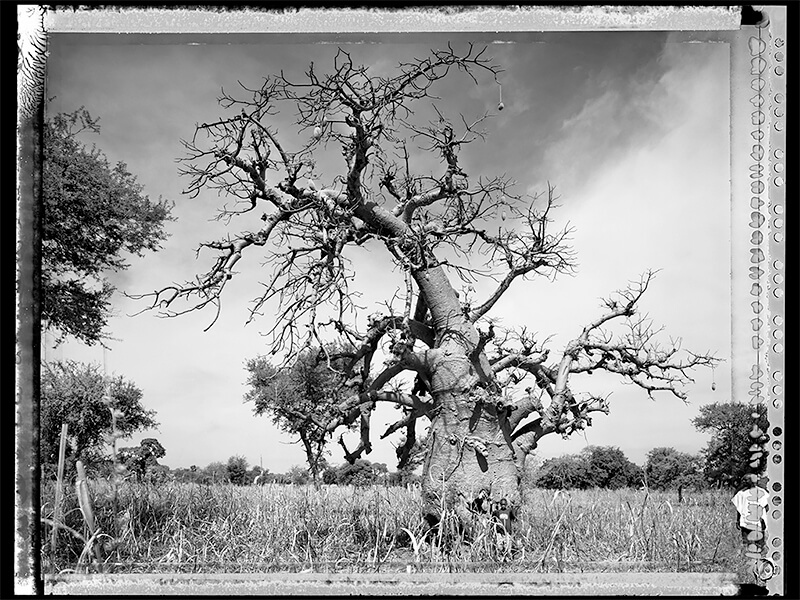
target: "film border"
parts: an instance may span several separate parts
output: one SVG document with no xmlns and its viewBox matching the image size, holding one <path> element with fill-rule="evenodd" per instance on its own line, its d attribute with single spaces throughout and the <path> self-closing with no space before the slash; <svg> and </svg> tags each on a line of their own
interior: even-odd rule
<svg viewBox="0 0 800 600">
<path fill-rule="evenodd" d="M 783 592 L 784 525 L 782 512 L 784 471 L 784 356 L 785 174 L 785 80 L 786 8 L 757 6 L 763 17 L 759 23 L 732 37 L 733 52 L 747 56 L 746 72 L 732 72 L 732 81 L 748 78 L 750 137 L 750 162 L 744 171 L 732 170 L 733 182 L 747 176 L 751 193 L 747 258 L 742 260 L 733 247 L 733 269 L 744 268 L 749 274 L 748 290 L 732 289 L 733 294 L 749 295 L 751 338 L 749 389 L 744 393 L 752 404 L 765 403 L 771 429 L 753 436 L 752 456 L 755 462 L 766 452 L 770 502 L 766 515 L 767 531 L 754 571 L 772 594 Z M 157 17 L 165 12 L 145 9 L 126 11 L 46 12 L 43 6 L 19 7 L 20 32 L 18 74 L 18 222 L 17 368 L 16 543 L 16 592 L 29 593 L 42 590 L 38 559 L 38 465 L 35 433 L 37 421 L 38 369 L 33 358 L 38 355 L 39 340 L 36 298 L 36 203 L 25 201 L 36 197 L 38 164 L 37 130 L 42 116 L 47 31 L 100 32 L 243 32 L 237 12 L 171 11 L 170 26 Z M 738 29 L 739 13 L 735 7 L 620 9 L 596 7 L 521 10 L 515 9 L 453 9 L 402 12 L 406 18 L 398 29 L 395 11 L 341 11 L 260 12 L 253 31 L 302 32 L 344 31 L 357 22 L 356 31 L 419 31 L 439 29 L 483 30 L 489 21 L 497 31 L 622 29 L 725 30 Z"/>
<path fill-rule="evenodd" d="M 757 61 L 751 69 L 751 77 L 768 77 L 769 96 L 761 107 L 753 108 L 769 113 L 757 118 L 769 126 L 769 149 L 766 156 L 768 198 L 766 204 L 768 214 L 763 217 L 770 223 L 767 228 L 769 265 L 765 292 L 769 320 L 766 329 L 767 395 L 762 401 L 767 403 L 770 426 L 767 471 L 771 496 L 766 521 L 768 536 L 765 545 L 767 575 L 771 569 L 775 576 L 766 582 L 769 593 L 783 593 L 783 574 L 785 570 L 782 546 L 785 540 L 785 527 L 782 512 L 784 472 L 783 451 L 785 424 L 783 381 L 785 370 L 783 327 L 785 310 L 784 289 L 785 239 L 784 215 L 785 201 L 784 160 L 786 144 L 785 123 L 786 72 L 785 63 L 786 25 L 785 12 L 771 7 L 765 11 L 770 23 L 759 29 L 759 34 L 763 29 L 768 35 L 765 40 L 759 35 L 759 49 L 764 48 L 757 58 L 766 59 Z"/>
</svg>

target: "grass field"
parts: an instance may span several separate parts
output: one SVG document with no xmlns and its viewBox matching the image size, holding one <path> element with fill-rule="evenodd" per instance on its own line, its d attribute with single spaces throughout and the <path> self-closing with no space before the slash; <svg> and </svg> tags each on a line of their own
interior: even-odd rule
<svg viewBox="0 0 800 600">
<path fill-rule="evenodd" d="M 678 571 L 747 573 L 728 490 L 690 494 L 679 504 L 674 493 L 633 490 L 594 490 L 563 492 L 535 489 L 528 491 L 510 539 L 497 534 L 489 522 L 477 522 L 471 534 L 462 534 L 451 544 L 433 536 L 423 539 L 420 492 L 398 487 L 356 488 L 352 487 L 271 485 L 246 487 L 171 483 L 160 485 L 125 483 L 119 487 L 116 509 L 110 485 L 98 480 L 90 486 L 99 533 L 96 540 L 103 546 L 103 570 L 117 573 L 318 571 L 322 572 L 459 571 Z M 85 543 L 75 533 L 87 536 L 74 490 L 66 489 L 63 522 L 74 531 L 59 529 L 56 554 L 51 553 L 49 522 L 42 526 L 44 573 L 85 572 L 91 559 Z M 43 488 L 42 517 L 53 518 L 53 485 Z"/>
</svg>

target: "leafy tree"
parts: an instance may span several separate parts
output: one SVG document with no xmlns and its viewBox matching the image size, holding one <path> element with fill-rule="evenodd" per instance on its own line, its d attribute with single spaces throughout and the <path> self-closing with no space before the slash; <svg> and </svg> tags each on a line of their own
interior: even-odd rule
<svg viewBox="0 0 800 600">
<path fill-rule="evenodd" d="M 370 486 L 374 481 L 374 477 L 371 466 L 370 461 L 363 459 L 357 459 L 353 464 L 347 463 L 342 464 L 337 470 L 336 484 L 341 485 L 352 485 L 362 487 Z"/>
<path fill-rule="evenodd" d="M 314 482 L 326 466 L 324 454 L 331 433 L 311 425 L 308 414 L 313 411 L 319 418 L 334 419 L 338 413 L 338 404 L 344 400 L 342 392 L 343 375 L 335 369 L 343 365 L 343 359 L 334 360 L 329 367 L 326 352 L 309 350 L 300 354 L 294 364 L 281 369 L 272 365 L 267 358 L 262 356 L 249 360 L 246 365 L 249 374 L 247 382 L 249 389 L 245 396 L 245 401 L 255 403 L 254 411 L 256 415 L 270 414 L 275 425 L 285 432 L 298 436 L 305 450 L 309 472 Z M 330 348 L 328 352 L 335 352 L 337 348 Z"/>
<path fill-rule="evenodd" d="M 766 453 L 763 453 L 754 466 L 750 466 L 751 446 L 756 443 L 765 443 L 769 426 L 766 407 L 762 404 L 752 404 L 736 402 L 712 403 L 700 407 L 700 413 L 692 422 L 699 431 L 711 434 L 711 439 L 702 451 L 704 462 L 704 476 L 710 484 L 737 487 L 744 476 L 750 473 L 762 474 L 766 467 Z M 761 432 L 760 437 L 753 438 L 749 435 L 755 427 Z M 755 412 L 759 413 L 756 420 L 751 414 Z"/>
<path fill-rule="evenodd" d="M 71 361 L 43 363 L 41 380 L 40 421 L 40 443 L 42 464 L 49 472 L 57 463 L 62 422 L 68 424 L 67 456 L 70 463 L 80 459 L 89 465 L 107 454 L 108 439 L 112 432 L 112 409 L 117 410 L 116 428 L 123 438 L 129 437 L 136 432 L 156 427 L 155 411 L 148 410 L 142 405 L 143 392 L 133 383 L 120 376 L 112 376 L 109 381 L 110 403 L 106 403 L 106 386 L 102 368 L 96 364 L 88 364 Z"/>
<path fill-rule="evenodd" d="M 698 456 L 678 451 L 671 447 L 657 447 L 648 452 L 646 460 L 645 471 L 648 486 L 654 489 L 672 489 L 680 487 L 697 486 L 702 484 L 702 459 Z"/>
<path fill-rule="evenodd" d="M 369 486 L 380 482 L 388 477 L 388 467 L 383 463 L 373 463 L 364 459 L 356 459 L 352 464 L 347 462 L 341 465 L 334 470 L 335 483 L 339 485 Z"/>
<path fill-rule="evenodd" d="M 589 446 L 576 455 L 567 455 L 550 459 L 544 461 L 535 480 L 537 486 L 553 489 L 585 489 L 593 487 L 612 489 L 637 485 L 641 478 L 641 469 L 631 462 L 618 447 Z"/>
<path fill-rule="evenodd" d="M 287 475 L 288 480 L 291 484 L 298 485 L 302 485 L 309 482 L 309 471 L 301 466 L 299 465 L 293 465 Z"/>
<path fill-rule="evenodd" d="M 144 477 L 145 482 L 155 485 L 162 485 L 170 481 L 174 481 L 175 477 L 168 466 L 160 464 L 152 464 L 147 467 Z"/>
<path fill-rule="evenodd" d="M 330 465 L 323 470 L 322 475 L 322 483 L 330 485 L 337 483 L 337 469 Z"/>
<path fill-rule="evenodd" d="M 140 296 L 163 314 L 173 316 L 210 306 L 218 309 L 229 280 L 247 271 L 241 267 L 254 259 L 265 271 L 263 294 L 253 301 L 252 319 L 268 311 L 270 348 L 291 363 L 310 348 L 333 340 L 353 348 L 338 353 L 344 400 L 332 416 L 327 405 L 304 412 L 305 426 L 327 432 L 357 424 L 361 434 L 358 446 L 343 451 L 351 464 L 371 449 L 370 417 L 378 401 L 402 406 L 402 415 L 383 435 L 404 429 L 409 445 L 418 419 L 429 419 L 431 437 L 423 470 L 424 515 L 429 524 L 439 521 L 441 476 L 455 493 L 446 495 L 462 519 L 470 518 L 467 502 L 455 501 L 476 489 L 491 489 L 493 497 L 518 505 L 524 461 L 545 434 L 567 436 L 590 425 L 593 412 L 609 412 L 604 396 L 581 389 L 595 370 L 610 372 L 650 394 L 664 391 L 683 399 L 691 368 L 715 365 L 714 356 L 683 351 L 677 339 L 660 344 L 657 326 L 638 314 L 639 301 L 652 283 L 652 271 L 605 299 L 595 320 L 575 326 L 575 335 L 558 354 L 526 330 L 504 330 L 490 319 L 491 311 L 511 286 L 528 277 L 550 278 L 573 271 L 577 260 L 569 243 L 570 229 L 553 226 L 557 198 L 553 187 L 534 197 L 518 194 L 507 176 L 469 174 L 466 165 L 482 163 L 476 144 L 484 140 L 492 113 L 449 117 L 433 101 L 443 79 L 496 85 L 501 67 L 473 45 L 431 51 L 430 55 L 400 64 L 394 74 L 376 74 L 340 48 L 328 73 L 311 64 L 302 78 L 277 73 L 237 97 L 223 91 L 219 100 L 225 114 L 200 124 L 185 143 L 184 172 L 190 197 L 212 189 L 225 198 L 221 216 L 232 218 L 260 209 L 263 226 L 200 245 L 215 255 L 208 272 Z M 369 314 L 357 303 L 349 259 L 362 247 L 372 251 L 372 261 L 384 259 L 388 296 Z M 343 158 L 337 173 L 317 173 L 317 158 L 326 151 Z M 284 109 L 295 118 L 295 131 L 277 131 L 275 116 Z M 489 276 L 494 289 L 479 298 L 471 284 L 479 276 Z M 528 377 L 532 383 L 527 393 L 513 398 L 506 388 Z M 410 391 L 397 377 L 410 371 L 417 379 Z M 379 351 L 390 357 L 387 362 L 372 360 Z"/>
<path fill-rule="evenodd" d="M 420 476 L 412 471 L 398 469 L 397 471 L 389 473 L 387 480 L 388 484 L 394 486 L 404 486 L 414 484 L 419 484 L 421 480 Z"/>
<path fill-rule="evenodd" d="M 201 470 L 198 469 L 196 465 L 193 465 L 189 468 L 178 468 L 173 470 L 172 473 L 176 481 L 186 483 L 200 483 L 204 476 Z"/>
<path fill-rule="evenodd" d="M 138 480 L 144 480 L 148 470 L 154 467 L 159 466 L 158 459 L 166 455 L 166 451 L 156 438 L 144 438 L 137 447 L 126 447 L 118 449 L 118 458 L 126 467 L 129 471 L 135 475 Z"/>
<path fill-rule="evenodd" d="M 156 251 L 166 236 L 162 226 L 169 218 L 171 207 L 167 201 L 152 202 L 122 161 L 112 166 L 104 154 L 94 146 L 90 148 L 80 141 L 79 134 L 86 131 L 100 133 L 98 121 L 82 108 L 72 113 L 56 115 L 45 121 L 43 128 L 43 218 L 41 230 L 42 242 L 42 324 L 60 332 L 59 342 L 68 334 L 90 345 L 102 339 L 109 314 L 109 299 L 115 289 L 104 275 L 108 271 L 118 271 L 127 268 L 124 254 L 142 255 L 145 250 Z"/>
<path fill-rule="evenodd" d="M 581 451 L 586 458 L 588 466 L 590 480 L 593 487 L 616 489 L 623 487 L 639 485 L 642 479 L 642 473 L 641 468 L 631 462 L 620 448 L 609 446 L 591 446 Z"/>
<path fill-rule="evenodd" d="M 247 477 L 249 482 L 256 483 L 256 481 L 259 485 L 263 485 L 268 482 L 269 469 L 264 469 L 258 465 L 254 465 L 247 473 Z"/>
<path fill-rule="evenodd" d="M 203 470 L 204 480 L 210 483 L 220 483 L 229 481 L 228 476 L 227 464 L 219 461 L 215 461 L 206 466 Z"/>
<path fill-rule="evenodd" d="M 387 481 L 388 477 L 388 466 L 384 463 L 373 462 L 371 465 L 372 471 L 375 478 L 376 483 L 382 483 Z"/>
<path fill-rule="evenodd" d="M 282 484 L 292 484 L 292 478 L 291 474 L 276 473 L 274 474 L 269 474 L 268 482 Z M 307 471 L 301 467 L 297 467 L 298 471 L 295 473 L 298 484 L 306 483 L 308 478 Z"/>
<path fill-rule="evenodd" d="M 534 479 L 534 485 L 550 489 L 585 489 L 591 487 L 588 465 L 582 455 L 565 455 L 545 460 L 542 464 L 537 475 Z"/>
<path fill-rule="evenodd" d="M 227 479 L 236 485 L 244 485 L 248 484 L 252 481 L 248 476 L 247 467 L 248 469 L 248 463 L 245 457 L 237 455 L 229 457 L 227 464 Z"/>
</svg>

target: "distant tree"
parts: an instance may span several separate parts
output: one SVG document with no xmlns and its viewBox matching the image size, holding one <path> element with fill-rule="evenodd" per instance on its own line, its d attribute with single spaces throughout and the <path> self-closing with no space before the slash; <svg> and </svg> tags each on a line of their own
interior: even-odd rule
<svg viewBox="0 0 800 600">
<path fill-rule="evenodd" d="M 176 481 L 184 483 L 200 483 L 204 477 L 202 471 L 198 469 L 196 465 L 193 465 L 189 468 L 177 468 L 171 471 Z"/>
<path fill-rule="evenodd" d="M 144 481 L 153 485 L 161 485 L 170 481 L 174 481 L 175 477 L 167 465 L 155 464 L 147 467 L 144 478 Z"/>
<path fill-rule="evenodd" d="M 309 471 L 305 468 L 299 465 L 293 465 L 287 475 L 290 483 L 296 485 L 301 485 L 309 482 Z"/>
<path fill-rule="evenodd" d="M 588 465 L 581 455 L 564 455 L 545 460 L 542 464 L 537 475 L 534 479 L 535 486 L 551 489 L 583 489 L 591 487 Z"/>
<path fill-rule="evenodd" d="M 335 479 L 335 483 L 342 485 L 367 486 L 389 481 L 388 466 L 384 463 L 376 463 L 363 459 L 356 459 L 352 464 L 347 462 L 342 464 L 332 471 Z"/>
<path fill-rule="evenodd" d="M 272 365 L 266 357 L 260 356 L 247 362 L 249 392 L 245 394 L 245 402 L 253 402 L 255 415 L 270 414 L 274 424 L 285 432 L 298 436 L 304 448 L 311 478 L 316 481 L 318 476 L 326 467 L 324 453 L 330 437 L 330 433 L 313 426 L 308 416 L 313 410 L 323 418 L 333 419 L 338 416 L 338 404 L 344 399 L 342 387 L 343 377 L 337 369 L 343 359 L 335 357 L 329 362 L 332 353 L 338 353 L 343 349 L 329 346 L 325 351 L 309 350 L 301 354 L 293 365 L 281 369 Z"/>
<path fill-rule="evenodd" d="M 120 376 L 111 376 L 110 381 L 110 405 L 104 402 L 106 387 L 102 369 L 99 365 L 66 361 L 43 363 L 41 375 L 40 408 L 40 442 L 42 466 L 49 473 L 57 463 L 62 422 L 68 424 L 67 456 L 70 464 L 79 459 L 88 465 L 99 460 L 108 453 L 108 438 L 112 431 L 112 408 L 118 411 L 116 426 L 124 439 L 136 432 L 156 427 L 155 411 L 148 410 L 142 405 L 143 392 L 133 383 Z"/>
<path fill-rule="evenodd" d="M 210 483 L 221 483 L 229 481 L 228 476 L 227 464 L 222 462 L 215 461 L 206 466 L 203 470 L 204 479 Z"/>
<path fill-rule="evenodd" d="M 226 467 L 227 473 L 227 477 L 230 482 L 236 485 L 244 485 L 248 484 L 252 481 L 248 476 L 248 462 L 245 457 L 238 455 L 229 457 Z"/>
<path fill-rule="evenodd" d="M 269 469 L 265 469 L 258 465 L 254 465 L 247 473 L 247 476 L 250 483 L 257 483 L 260 485 L 264 485 L 267 481 L 269 473 Z"/>
<path fill-rule="evenodd" d="M 128 268 L 124 255 L 141 255 L 145 250 L 156 251 L 167 236 L 163 228 L 164 222 L 170 219 L 171 204 L 165 201 L 152 202 L 122 161 L 113 166 L 97 147 L 88 147 L 77 138 L 83 132 L 99 133 L 98 120 L 81 108 L 71 113 L 61 113 L 45 121 L 43 129 L 43 148 L 44 154 L 42 184 L 43 214 L 42 229 L 42 325 L 60 333 L 59 342 L 69 335 L 91 345 L 105 337 L 104 331 L 109 314 L 109 300 L 115 288 L 103 274 L 109 271 L 119 271 Z"/>
<path fill-rule="evenodd" d="M 540 468 L 538 475 L 533 478 L 536 486 L 552 489 L 585 489 L 595 487 L 613 489 L 636 485 L 641 477 L 641 469 L 629 460 L 618 447 L 609 447 L 589 446 L 576 455 L 566 455 L 545 460 Z"/>
<path fill-rule="evenodd" d="M 609 446 L 589 446 L 580 453 L 585 455 L 588 466 L 590 482 L 592 487 L 615 489 L 624 487 L 640 485 L 642 478 L 642 470 L 628 459 L 620 448 Z"/>
<path fill-rule="evenodd" d="M 647 484 L 650 488 L 663 490 L 702 485 L 702 460 L 700 456 L 678 451 L 671 447 L 657 447 L 648 452 L 645 467 L 645 472 Z"/>
<path fill-rule="evenodd" d="M 268 479 L 270 483 L 287 484 L 292 484 L 292 479 L 291 474 L 277 473 L 273 474 L 269 474 Z M 297 479 L 299 484 L 307 482 L 307 472 L 302 467 L 298 467 L 299 470 Z M 306 473 L 305 477 L 301 474 L 304 472 Z"/>
<path fill-rule="evenodd" d="M 342 485 L 367 486 L 373 482 L 373 476 L 369 461 L 362 459 L 357 459 L 353 464 L 347 463 L 340 465 L 337 469 L 337 484 Z"/>
<path fill-rule="evenodd" d="M 750 465 L 751 446 L 756 443 L 766 443 L 769 426 L 766 407 L 762 404 L 753 404 L 736 402 L 706 404 L 700 407 L 700 413 L 692 422 L 700 432 L 711 433 L 711 439 L 701 453 L 704 459 L 704 477 L 710 484 L 736 487 L 743 476 L 749 473 L 763 473 L 766 467 L 767 453 L 764 453 L 754 466 Z M 760 439 L 751 437 L 754 426 L 761 432 Z M 759 415 L 756 420 L 752 416 L 754 410 Z"/>
<path fill-rule="evenodd" d="M 412 485 L 421 483 L 421 476 L 409 470 L 397 470 L 397 471 L 389 473 L 387 477 L 387 483 L 392 486 L 401 486 Z"/>
<path fill-rule="evenodd" d="M 329 464 L 323 471 L 321 475 L 322 483 L 330 485 L 337 483 L 337 469 Z"/>
<path fill-rule="evenodd" d="M 159 466 L 158 459 L 166 455 L 166 451 L 156 438 L 145 438 L 140 442 L 139 446 L 133 447 L 123 447 L 118 450 L 118 459 L 139 481 L 143 481 L 148 471 L 155 467 Z"/>
<path fill-rule="evenodd" d="M 376 462 L 371 463 L 375 483 L 388 483 L 388 466 L 384 463 Z"/>
</svg>

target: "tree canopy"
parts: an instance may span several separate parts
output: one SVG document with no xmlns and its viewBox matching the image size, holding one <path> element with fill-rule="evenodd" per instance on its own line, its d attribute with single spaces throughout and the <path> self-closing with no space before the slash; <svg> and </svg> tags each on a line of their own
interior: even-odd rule
<svg viewBox="0 0 800 600">
<path fill-rule="evenodd" d="M 692 422 L 699 431 L 710 433 L 712 437 L 702 452 L 704 460 L 704 476 L 709 483 L 733 487 L 737 487 L 745 475 L 752 473 L 758 474 L 763 473 L 766 467 L 767 453 L 763 451 L 759 458 L 751 465 L 752 446 L 755 445 L 763 450 L 763 445 L 768 439 L 767 433 L 769 426 L 766 407 L 763 403 L 753 404 L 738 402 L 714 403 L 700 406 L 699 414 Z M 758 414 L 758 418 L 752 418 L 754 413 Z M 750 435 L 755 430 L 756 436 Z"/>
<path fill-rule="evenodd" d="M 251 483 L 251 480 L 248 475 L 248 462 L 244 456 L 238 455 L 230 456 L 227 462 L 227 468 L 228 480 L 235 485 L 245 485 Z"/>
<path fill-rule="evenodd" d="M 154 203 L 143 192 L 143 188 L 122 161 L 113 166 L 99 148 L 86 146 L 79 137 L 82 132 L 100 133 L 99 121 L 82 108 L 70 113 L 58 114 L 45 121 L 43 129 L 42 248 L 42 324 L 60 333 L 59 341 L 70 335 L 89 345 L 102 340 L 110 311 L 109 300 L 115 289 L 105 275 L 109 271 L 124 270 L 128 266 L 125 255 L 141 255 L 146 251 L 157 251 L 165 237 L 164 222 L 170 219 L 171 203 L 160 199 Z"/>
<path fill-rule="evenodd" d="M 163 466 L 158 463 L 158 459 L 166 455 L 166 451 L 157 439 L 153 438 L 144 438 L 137 447 L 124 447 L 119 449 L 117 453 L 117 457 L 127 469 L 131 473 L 140 481 L 145 480 L 147 473 L 156 467 Z"/>
<path fill-rule="evenodd" d="M 132 382 L 119 375 L 109 378 L 110 403 L 106 403 L 106 381 L 100 365 L 65 361 L 61 362 L 43 363 L 41 382 L 40 415 L 40 443 L 42 464 L 51 466 L 57 463 L 62 422 L 68 424 L 67 456 L 72 461 L 80 459 L 87 463 L 92 463 L 107 453 L 107 446 L 112 430 L 112 410 L 117 410 L 116 429 L 125 438 L 138 431 L 156 427 L 155 411 L 149 410 L 142 404 L 143 392 Z"/>
<path fill-rule="evenodd" d="M 343 389 L 343 375 L 338 369 L 343 366 L 343 359 L 334 360 L 330 365 L 319 357 L 326 355 L 323 350 L 310 349 L 300 354 L 291 366 L 282 369 L 272 364 L 267 357 L 261 356 L 250 360 L 245 364 L 249 374 L 247 382 L 249 388 L 245 395 L 245 401 L 254 403 L 255 415 L 270 414 L 275 425 L 285 432 L 298 436 L 304 448 L 309 471 L 315 481 L 325 465 L 324 453 L 331 434 L 323 429 L 308 426 L 308 414 L 312 412 L 323 418 L 334 418 L 338 413 L 338 404 L 344 400 Z M 329 351 L 336 352 L 333 347 Z"/>
<path fill-rule="evenodd" d="M 330 467 L 324 471 L 323 476 L 324 483 L 343 485 L 368 486 L 382 482 L 388 482 L 388 469 L 386 464 L 382 463 L 374 463 L 368 460 L 362 459 L 358 459 L 351 464 L 347 462 L 337 467 Z"/>
<path fill-rule="evenodd" d="M 566 455 L 545 460 L 542 464 L 533 480 L 535 485 L 551 489 L 585 489 L 593 487 L 613 489 L 640 485 L 642 478 L 641 468 L 630 461 L 619 447 L 603 446 L 589 446 L 576 455 Z"/>
<path fill-rule="evenodd" d="M 645 466 L 646 484 L 653 489 L 668 489 L 691 486 L 702 486 L 703 482 L 702 472 L 703 468 L 703 462 L 700 456 L 678 451 L 671 447 L 657 447 L 648 452 Z"/>
</svg>

